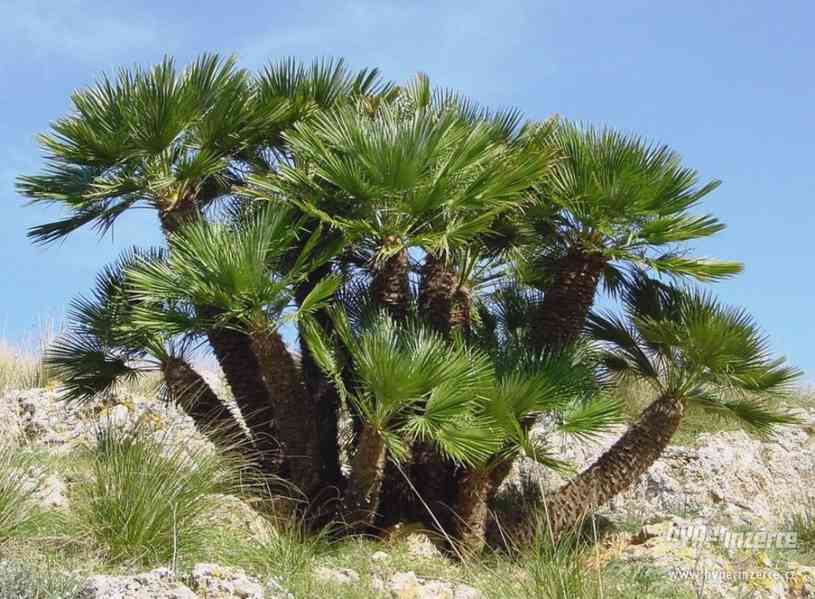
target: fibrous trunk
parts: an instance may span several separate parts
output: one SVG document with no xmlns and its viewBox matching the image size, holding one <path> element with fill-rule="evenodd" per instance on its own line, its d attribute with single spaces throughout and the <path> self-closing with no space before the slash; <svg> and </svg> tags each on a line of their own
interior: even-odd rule
<svg viewBox="0 0 815 599">
<path fill-rule="evenodd" d="M 536 351 L 546 350 L 557 352 L 578 339 L 582 332 L 589 312 L 592 306 L 601 276 L 606 267 L 607 259 L 603 256 L 585 253 L 575 250 L 560 258 L 556 263 L 551 274 L 551 280 L 544 292 L 544 297 L 533 323 L 532 342 Z"/>
<path fill-rule="evenodd" d="M 320 461 L 319 472 L 322 489 L 340 491 L 344 488 L 344 479 L 340 467 L 340 457 L 338 433 L 340 398 L 335 386 L 324 374 L 314 359 L 304 335 L 300 335 L 301 368 L 308 401 L 314 404 Z M 299 305 L 319 281 L 330 273 L 330 267 L 324 266 L 310 274 L 306 282 L 297 289 L 296 294 Z M 329 330 L 332 320 L 321 310 L 314 316 L 322 330 Z"/>
<path fill-rule="evenodd" d="M 408 256 L 406 250 L 400 249 L 377 267 L 373 274 L 371 292 L 376 305 L 387 310 L 391 317 L 398 321 L 406 319 L 410 294 Z"/>
<path fill-rule="evenodd" d="M 379 497 L 385 468 L 386 452 L 383 438 L 379 432 L 369 424 L 365 424 L 362 428 L 352 462 L 351 476 L 344 497 L 344 509 L 346 521 L 357 530 L 363 531 L 374 523 L 379 502 Z"/>
<path fill-rule="evenodd" d="M 159 220 L 165 236 L 169 236 L 176 232 L 185 225 L 195 222 L 201 218 L 201 210 L 195 198 L 191 196 L 186 196 L 173 203 L 162 206 L 158 209 Z"/>
<path fill-rule="evenodd" d="M 648 406 L 620 439 L 588 468 L 545 500 L 544 506 L 550 529 L 544 532 L 556 540 L 564 534 L 575 530 L 588 515 L 637 481 L 660 456 L 677 430 L 684 412 L 684 402 L 666 393 Z M 535 531 L 529 522 L 519 521 L 509 533 L 513 538 L 522 542 L 529 542 Z"/>
<path fill-rule="evenodd" d="M 485 545 L 485 533 L 491 484 L 489 469 L 484 468 L 480 469 L 471 469 L 464 473 L 459 482 L 456 504 L 455 537 L 461 551 L 465 556 L 475 556 L 481 553 Z"/>
<path fill-rule="evenodd" d="M 471 325 L 470 314 L 470 293 L 468 288 L 459 282 L 459 277 L 451 265 L 442 258 L 428 252 L 422 268 L 418 301 L 420 312 L 428 322 L 432 329 L 443 335 L 447 335 L 452 331 L 457 331 L 465 336 L 469 335 Z"/>
<path fill-rule="evenodd" d="M 308 399 L 295 362 L 278 332 L 264 329 L 251 333 L 252 349 L 257 357 L 269 396 L 274 405 L 274 412 L 278 445 L 282 458 L 285 477 L 307 497 L 311 497 L 319 484 L 319 451 L 314 406 Z"/>
<path fill-rule="evenodd" d="M 180 407 L 191 417 L 199 431 L 220 447 L 230 449 L 245 450 L 251 445 L 242 427 L 229 410 L 217 396 L 203 378 L 184 361 L 177 358 L 170 358 L 162 363 L 161 369 L 170 399 Z"/>
<path fill-rule="evenodd" d="M 265 474 L 279 476 L 281 472 L 281 455 L 277 444 L 274 409 L 261 374 L 260 366 L 253 350 L 248 335 L 235 329 L 220 325 L 213 325 L 207 332 L 207 337 L 229 385 L 237 405 L 250 432 L 257 455 L 258 465 Z M 204 311 L 210 319 L 216 314 L 212 309 Z"/>
</svg>

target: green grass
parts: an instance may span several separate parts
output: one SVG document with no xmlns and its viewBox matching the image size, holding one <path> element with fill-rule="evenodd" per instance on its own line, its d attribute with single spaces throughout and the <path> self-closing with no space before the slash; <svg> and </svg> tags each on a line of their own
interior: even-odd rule
<svg viewBox="0 0 815 599">
<path fill-rule="evenodd" d="M 815 562 L 815 499 L 809 498 L 798 510 L 793 512 L 789 519 L 789 524 L 790 530 L 795 532 L 798 537 L 798 551 L 802 554 L 811 558 Z"/>
<path fill-rule="evenodd" d="M 146 566 L 173 563 L 200 555 L 205 549 L 207 538 L 211 533 L 206 517 L 218 507 L 216 494 L 229 493 L 237 489 L 239 466 L 229 459 L 203 448 L 163 447 L 141 429 L 121 430 L 112 428 L 100 431 L 96 447 L 89 450 L 90 476 L 79 480 L 72 495 L 73 510 L 79 524 L 104 550 L 109 561 L 136 563 Z"/>
<path fill-rule="evenodd" d="M 0 444 L 0 541 L 6 541 L 32 534 L 44 520 L 44 513 L 40 510 L 36 497 L 36 489 L 32 481 L 28 480 L 26 476 L 29 471 L 35 464 L 32 454 L 25 452 L 14 446 L 7 444 Z"/>
</svg>

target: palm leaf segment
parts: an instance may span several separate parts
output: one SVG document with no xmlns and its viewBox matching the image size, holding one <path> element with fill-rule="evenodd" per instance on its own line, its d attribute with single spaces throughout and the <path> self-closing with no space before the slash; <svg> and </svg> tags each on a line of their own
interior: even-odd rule
<svg viewBox="0 0 815 599">
<path fill-rule="evenodd" d="M 587 331 L 604 346 L 603 364 L 614 375 L 635 377 L 646 381 L 658 391 L 686 401 L 691 405 L 736 419 L 755 432 L 764 433 L 777 424 L 793 423 L 795 419 L 785 411 L 775 408 L 771 398 L 786 391 L 801 372 L 786 365 L 783 358 L 772 358 L 767 337 L 761 333 L 753 319 L 742 310 L 724 306 L 708 294 L 695 290 L 681 291 L 640 275 L 623 296 L 627 321 L 611 313 L 591 314 Z"/>
<path fill-rule="evenodd" d="M 243 330 L 273 329 L 321 309 L 339 286 L 341 280 L 332 276 L 324 277 L 293 312 L 294 287 L 311 271 L 331 257 L 333 249 L 327 248 L 322 252 L 314 251 L 320 239 L 319 229 L 301 245 L 299 228 L 286 211 L 272 210 L 268 205 L 255 208 L 242 222 L 225 224 L 202 221 L 186 226 L 170 238 L 170 253 L 164 262 L 142 262 L 129 271 L 130 290 L 134 297 L 144 302 L 134 316 L 135 322 L 146 329 L 173 334 L 202 332 L 213 326 L 237 327 Z M 194 318 L 184 318 L 201 305 L 214 310 L 216 322 L 212 322 L 207 315 L 196 314 Z M 151 309 L 162 299 L 171 301 L 179 310 L 175 311 Z M 301 249 L 292 261 L 292 250 L 296 245 Z"/>
<path fill-rule="evenodd" d="M 630 267 L 651 269 L 671 276 L 690 277 L 703 281 L 713 281 L 737 274 L 742 268 L 740 263 L 716 261 L 688 256 L 683 244 L 691 240 L 712 236 L 726 227 L 712 215 L 692 213 L 704 198 L 719 186 L 719 180 L 700 185 L 697 172 L 682 165 L 680 157 L 666 146 L 653 145 L 639 138 L 607 129 L 600 130 L 561 121 L 551 139 L 562 159 L 540 186 L 540 200 L 530 214 L 536 224 L 535 241 L 521 262 L 527 279 L 545 276 L 548 264 L 569 252 L 600 256 L 609 263 L 606 282 L 612 292 L 619 289 L 618 283 Z M 550 243 L 540 244 L 540 236 Z"/>
</svg>

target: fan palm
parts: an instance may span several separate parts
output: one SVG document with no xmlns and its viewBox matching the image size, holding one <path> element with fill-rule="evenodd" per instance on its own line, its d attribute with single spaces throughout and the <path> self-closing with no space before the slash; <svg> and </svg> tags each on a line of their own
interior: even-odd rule
<svg viewBox="0 0 815 599">
<path fill-rule="evenodd" d="M 490 430 L 470 421 L 472 409 L 489 377 L 489 363 L 485 355 L 470 351 L 465 346 L 451 347 L 439 336 L 420 328 L 400 326 L 384 311 L 354 331 L 344 312 L 333 309 L 332 315 L 337 341 L 347 351 L 340 354 L 316 327 L 310 327 L 307 334 L 320 364 L 335 381 L 345 401 L 351 403 L 363 417 L 363 424 L 352 460 L 352 470 L 344 499 L 345 513 L 349 522 L 365 528 L 373 523 L 378 505 L 387 454 L 400 462 L 409 455 L 410 440 L 420 438 L 432 439 L 443 447 L 447 454 L 463 461 L 486 457 L 497 448 Z M 347 387 L 341 373 L 340 358 L 347 354 L 353 362 L 352 389 Z"/>
<path fill-rule="evenodd" d="M 217 200 L 231 194 L 234 187 L 242 185 L 247 173 L 272 168 L 285 148 L 280 133 L 298 120 L 358 94 L 375 94 L 385 90 L 375 70 L 349 74 L 342 61 L 315 62 L 309 68 L 289 60 L 268 66 L 256 79 L 243 69 L 237 69 L 234 58 L 223 59 L 215 55 L 203 55 L 180 73 L 169 58 L 151 69 L 121 70 L 115 80 L 105 77 L 92 88 L 75 92 L 72 97 L 73 112 L 53 123 L 52 132 L 39 137 L 46 154 L 46 173 L 18 178 L 18 190 L 36 203 L 56 204 L 71 212 L 67 219 L 34 227 L 28 234 L 39 243 L 53 242 L 88 224 L 106 233 L 120 215 L 133 207 L 146 206 L 156 210 L 164 230 L 170 232 Z"/>
<path fill-rule="evenodd" d="M 165 235 L 170 235 L 183 225 L 200 219 L 203 211 L 242 187 L 249 173 L 265 172 L 293 158 L 280 133 L 298 121 L 358 97 L 374 97 L 389 93 L 390 85 L 382 83 L 376 69 L 350 73 L 341 60 L 316 61 L 307 67 L 289 59 L 270 65 L 255 77 L 236 67 L 235 60 L 206 54 L 180 72 L 170 58 L 151 69 L 121 70 L 115 79 L 106 77 L 89 89 L 78 91 L 72 96 L 73 112 L 55 122 L 51 133 L 40 136 L 47 162 L 45 173 L 18 179 L 18 190 L 36 203 L 56 204 L 70 212 L 67 218 L 33 228 L 28 234 L 37 242 L 55 242 L 87 224 L 106 233 L 120 216 L 131 208 L 144 207 L 155 209 Z M 250 340 L 243 332 L 221 318 L 214 307 L 201 305 L 195 311 L 219 324 L 206 334 L 240 409 L 256 414 L 267 410 L 268 396 Z"/>
<path fill-rule="evenodd" d="M 533 438 L 524 423 L 544 416 L 554 424 L 548 433 L 571 435 L 578 440 L 587 439 L 619 422 L 622 414 L 619 401 L 597 392 L 591 370 L 564 353 L 556 357 L 534 356 L 504 347 L 498 354 L 492 354 L 493 372 L 492 383 L 475 413 L 476 418 L 490 424 L 500 442 L 500 448 L 486 460 L 463 465 L 457 486 L 454 528 L 457 541 L 467 554 L 479 554 L 484 546 L 488 504 L 498 490 L 495 473 L 509 468 L 518 456 L 526 456 L 547 467 L 562 470 L 570 466 L 554 458 L 544 437 Z"/>
<path fill-rule="evenodd" d="M 736 274 L 742 269 L 740 263 L 715 261 L 687 256 L 681 244 L 718 233 L 725 227 L 712 215 L 698 215 L 690 212 L 720 184 L 717 180 L 699 186 L 697 172 L 683 166 L 678 155 L 665 146 L 652 145 L 635 136 L 628 136 L 608 129 L 598 130 L 561 122 L 551 139 L 562 159 L 540 186 L 539 203 L 524 216 L 534 236 L 521 252 L 520 275 L 531 285 L 546 293 L 537 314 L 534 344 L 537 349 L 547 348 L 557 350 L 577 339 L 581 332 L 601 279 L 614 292 L 632 268 L 647 268 L 661 274 L 712 281 Z"/>
<path fill-rule="evenodd" d="M 138 263 L 128 274 L 132 295 L 149 306 L 163 298 L 183 307 L 207 306 L 212 310 L 187 320 L 181 314 L 138 309 L 134 320 L 144 328 L 186 333 L 227 326 L 247 335 L 268 393 L 268 400 L 256 410 L 254 406 L 240 406 L 255 442 L 273 455 L 281 454 L 284 463 L 283 473 L 308 496 L 318 486 L 319 460 L 313 405 L 307 398 L 299 370 L 279 331 L 283 324 L 319 309 L 324 301 L 332 295 L 339 282 L 337 278 L 325 277 L 300 304 L 295 313 L 286 312 L 294 305 L 294 288 L 323 258 L 309 252 L 315 243 L 309 243 L 292 264 L 289 260 L 290 250 L 296 244 L 299 231 L 287 212 L 260 206 L 237 224 L 220 224 L 201 221 L 184 226 L 169 238 L 170 249 L 167 261 Z"/>
<path fill-rule="evenodd" d="M 419 108 L 406 115 L 404 107 L 396 103 L 382 103 L 373 114 L 355 107 L 344 107 L 302 122 L 284 135 L 287 144 L 298 158 L 296 164 L 282 166 L 276 175 L 254 178 L 256 196 L 277 198 L 296 204 L 303 212 L 343 232 L 358 259 L 372 276 L 371 293 L 377 303 L 387 308 L 395 318 L 404 320 L 409 293 L 408 272 L 408 250 L 415 247 L 442 257 L 488 230 L 497 215 L 517 208 L 529 199 L 530 185 L 541 179 L 552 163 L 551 156 L 530 133 L 524 144 L 508 145 L 500 139 L 501 126 L 495 121 L 467 121 L 458 110 L 432 111 Z"/>
<path fill-rule="evenodd" d="M 783 392 L 801 373 L 786 365 L 783 359 L 770 357 L 767 339 L 744 311 L 724 306 L 707 294 L 697 291 L 684 292 L 639 275 L 623 296 L 629 323 L 610 313 L 591 315 L 587 330 L 603 347 L 602 362 L 610 375 L 633 378 L 647 383 L 653 390 L 656 398 L 613 446 L 595 462 L 545 501 L 552 533 L 556 537 L 574 528 L 581 519 L 635 482 L 660 456 L 669 443 L 689 408 L 698 408 L 734 419 L 756 434 L 769 434 L 775 426 L 797 422 L 793 416 L 773 406 L 770 396 Z"/>
<path fill-rule="evenodd" d="M 46 353 L 46 362 L 63 382 L 62 397 L 70 401 L 87 401 L 112 390 L 118 383 L 135 380 L 146 372 L 157 370 L 162 374 L 167 399 L 176 403 L 192 418 L 199 430 L 223 446 L 235 446 L 244 451 L 251 446 L 238 422 L 205 381 L 190 365 L 186 355 L 192 340 L 143 329 L 136 324 L 135 315 L 140 302 L 127 291 L 127 273 L 135 264 L 160 262 L 165 259 L 161 252 L 149 253 L 130 251 L 114 264 L 107 267 L 97 277 L 96 287 L 92 296 L 75 299 L 67 316 L 71 324 L 67 332 L 58 338 Z M 156 311 L 169 309 L 167 302 L 163 301 L 151 308 Z"/>
</svg>

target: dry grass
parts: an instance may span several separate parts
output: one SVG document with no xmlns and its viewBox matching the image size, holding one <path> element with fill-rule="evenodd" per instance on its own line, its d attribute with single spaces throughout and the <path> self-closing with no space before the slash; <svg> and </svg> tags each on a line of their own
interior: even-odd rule
<svg viewBox="0 0 815 599">
<path fill-rule="evenodd" d="M 28 389 L 48 386 L 51 381 L 52 377 L 42 362 L 42 357 L 46 349 L 60 333 L 62 327 L 54 320 L 44 320 L 39 323 L 36 334 L 13 343 L 4 338 L 0 334 L 0 394 L 12 389 Z"/>
<path fill-rule="evenodd" d="M 50 379 L 49 374 L 42 364 L 38 355 L 15 349 L 0 340 L 0 394 L 12 389 L 27 389 L 46 386 Z"/>
</svg>

